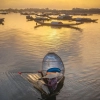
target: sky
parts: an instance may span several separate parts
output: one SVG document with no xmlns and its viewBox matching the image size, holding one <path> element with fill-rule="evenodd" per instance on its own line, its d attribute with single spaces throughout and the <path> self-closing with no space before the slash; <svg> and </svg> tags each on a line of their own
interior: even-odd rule
<svg viewBox="0 0 100 100">
<path fill-rule="evenodd" d="M 88 8 L 86 9 L 93 8 L 100 8 L 100 0 L 0 0 L 0 9 L 11 8 L 43 8 L 58 9 L 65 9 L 80 8 Z"/>
</svg>

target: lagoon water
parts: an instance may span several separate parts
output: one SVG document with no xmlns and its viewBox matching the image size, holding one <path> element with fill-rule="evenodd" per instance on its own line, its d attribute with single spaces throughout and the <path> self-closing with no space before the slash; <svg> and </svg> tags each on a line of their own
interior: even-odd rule
<svg viewBox="0 0 100 100">
<path fill-rule="evenodd" d="M 64 63 L 65 69 L 65 78 L 64 85 L 60 93 L 56 98 L 58 100 L 100 100 L 100 15 L 85 16 L 85 17 L 89 17 L 94 19 L 98 19 L 98 23 L 85 23 L 78 26 L 77 27 L 81 30 L 77 30 L 72 28 L 62 28 L 43 26 L 35 28 L 36 23 L 33 21 L 27 21 L 25 16 L 18 13 L 9 13 L 11 14 L 4 15 L 0 15 L 0 18 L 5 18 L 5 20 L 4 25 L 0 25 L 0 73 L 16 73 L 20 71 L 28 71 L 26 72 L 41 70 L 42 62 L 44 56 L 49 52 L 54 52 L 58 54 L 60 56 Z M 76 17 L 78 16 L 73 16 Z"/>
</svg>

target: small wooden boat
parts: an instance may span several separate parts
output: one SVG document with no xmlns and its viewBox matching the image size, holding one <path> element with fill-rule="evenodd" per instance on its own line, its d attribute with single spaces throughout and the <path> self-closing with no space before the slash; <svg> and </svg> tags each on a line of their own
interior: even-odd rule
<svg viewBox="0 0 100 100">
<path fill-rule="evenodd" d="M 53 21 L 50 23 L 44 23 L 44 21 L 39 21 L 35 19 L 34 20 L 35 22 L 41 24 L 41 25 L 50 26 L 56 26 L 69 27 L 76 25 L 84 24 L 82 22 L 78 22 L 74 23 L 65 24 L 61 22 L 56 21 L 58 22 Z"/>
<path fill-rule="evenodd" d="M 0 12 L 0 14 L 8 14 L 8 12 Z"/>
<path fill-rule="evenodd" d="M 64 14 L 66 15 L 60 15 L 57 17 L 56 18 L 48 16 L 47 17 L 51 19 L 60 20 L 71 20 L 72 18 L 72 16 L 68 15 Z"/>
<path fill-rule="evenodd" d="M 83 22 L 97 22 L 98 19 L 85 18 L 73 18 L 72 21 Z"/>
<path fill-rule="evenodd" d="M 4 23 L 4 18 L 0 18 L 0 24 L 4 24 L 3 21 Z"/>
<path fill-rule="evenodd" d="M 27 14 L 26 19 L 32 21 L 30 20 L 34 20 L 34 18 L 32 16 L 28 15 Z"/>
<path fill-rule="evenodd" d="M 45 17 L 48 15 L 44 13 L 40 14 L 37 14 L 35 13 L 36 16 L 40 16 Z"/>
<path fill-rule="evenodd" d="M 63 86 L 64 80 L 64 75 L 65 69 L 63 63 L 61 59 L 57 54 L 53 53 L 48 53 L 44 58 L 42 64 L 42 70 L 38 72 L 34 73 L 22 72 L 18 74 L 22 74 L 20 75 L 27 80 L 32 84 L 36 91 L 41 94 L 41 98 L 47 100 L 49 100 L 46 98 L 50 98 L 55 96 L 58 95 L 60 91 Z"/>
<path fill-rule="evenodd" d="M 29 15 L 29 12 L 20 12 L 21 15 Z"/>
<path fill-rule="evenodd" d="M 33 18 L 32 16 L 28 15 L 27 14 L 26 19 L 29 21 L 35 20 L 34 19 L 38 21 L 45 20 L 49 21 L 50 19 L 46 17 L 39 17 Z"/>
</svg>

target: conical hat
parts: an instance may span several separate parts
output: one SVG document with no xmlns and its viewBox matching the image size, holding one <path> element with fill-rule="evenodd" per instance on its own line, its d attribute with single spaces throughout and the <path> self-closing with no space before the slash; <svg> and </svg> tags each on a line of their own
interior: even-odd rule
<svg viewBox="0 0 100 100">
<path fill-rule="evenodd" d="M 57 73 L 53 73 L 45 75 L 43 78 L 47 78 L 51 79 L 54 78 L 61 77 L 63 74 L 56 72 Z"/>
</svg>

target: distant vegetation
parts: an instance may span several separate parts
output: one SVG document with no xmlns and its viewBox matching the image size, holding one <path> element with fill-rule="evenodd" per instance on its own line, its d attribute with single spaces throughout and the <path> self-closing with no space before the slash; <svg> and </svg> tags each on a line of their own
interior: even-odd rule
<svg viewBox="0 0 100 100">
<path fill-rule="evenodd" d="M 100 9 L 98 8 L 85 9 L 81 8 L 74 8 L 71 10 L 63 10 L 51 9 L 47 8 L 43 9 L 35 8 L 30 8 L 20 9 L 16 9 L 11 8 L 7 9 L 0 9 L 0 11 L 6 12 L 5 11 L 9 13 L 12 12 L 16 13 L 21 12 L 28 12 L 26 11 L 31 12 L 36 12 L 34 13 L 43 12 L 43 13 L 47 12 L 45 13 L 49 12 L 50 14 L 50 12 L 57 13 L 66 13 L 67 12 L 69 14 L 81 14 L 79 13 L 88 14 L 100 14 Z"/>
</svg>

